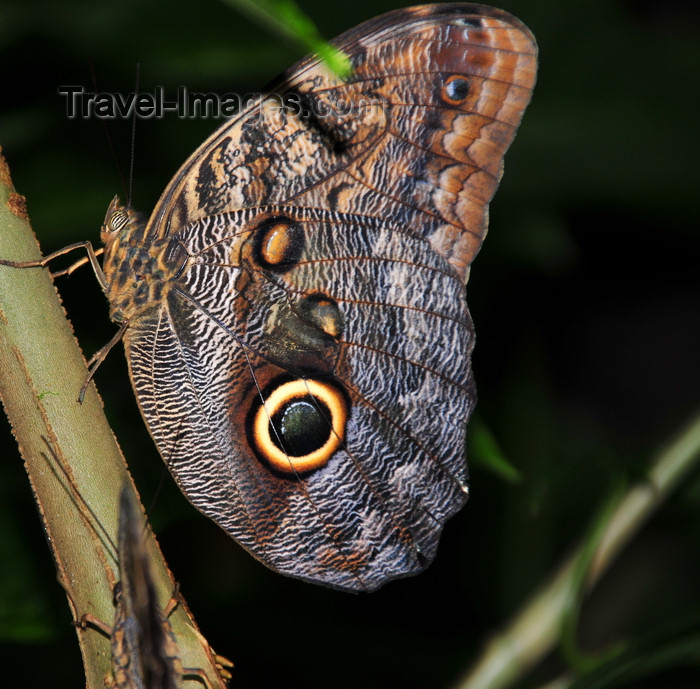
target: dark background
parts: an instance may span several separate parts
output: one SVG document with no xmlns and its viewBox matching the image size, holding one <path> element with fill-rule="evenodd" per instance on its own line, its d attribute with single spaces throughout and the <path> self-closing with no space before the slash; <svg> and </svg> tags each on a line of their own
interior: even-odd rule
<svg viewBox="0 0 700 689">
<path fill-rule="evenodd" d="M 472 499 L 447 526 L 436 562 L 420 577 L 392 583 L 373 595 L 350 596 L 285 579 L 255 562 L 185 501 L 168 475 L 150 516 L 171 567 L 201 627 L 215 648 L 236 662 L 234 687 L 437 688 L 451 686 L 495 629 L 509 617 L 580 538 L 614 484 L 640 478 L 656 452 L 697 412 L 700 386 L 698 300 L 700 14 L 695 2 L 577 0 L 565 3 L 504 0 L 498 4 L 526 22 L 539 40 L 541 67 L 533 101 L 506 162 L 506 175 L 492 206 L 489 236 L 472 270 L 468 298 L 478 334 L 473 363 L 480 397 L 476 423 L 488 428 L 523 480 L 510 484 L 489 470 L 472 447 Z M 131 92 L 140 61 L 142 91 L 162 84 L 171 95 L 180 84 L 194 91 L 256 91 L 305 52 L 260 28 L 216 0 L 170 0 L 31 3 L 3 0 L 0 10 L 0 142 L 45 253 L 84 238 L 95 242 L 109 201 L 124 190 L 101 121 L 67 118 L 58 86 L 78 84 L 93 91 L 92 70 L 102 91 Z M 77 642 L 14 442 L 4 418 L 0 420 L 0 685 L 76 687 L 84 684 Z M 585 605 L 580 637 L 586 651 L 623 637 L 653 650 L 666 643 L 672 650 L 700 624 L 700 477 L 696 470 L 631 544 Z M 148 212 L 177 168 L 217 124 L 213 121 L 170 118 L 137 122 L 132 205 Z M 98 372 L 96 381 L 145 503 L 150 504 L 165 471 L 137 411 L 122 354 L 116 350 Z M 107 305 L 92 274 L 86 269 L 58 284 L 83 350 L 90 355 L 113 335 Z M 327 38 L 400 3 L 381 0 L 335 3 L 308 0 L 300 4 Z M 697 687 L 700 651 L 640 678 L 602 686 Z M 120 167 L 129 169 L 132 123 L 116 121 L 109 126 Z M 557 652 L 517 686 L 535 686 L 563 671 L 565 662 Z"/>
</svg>

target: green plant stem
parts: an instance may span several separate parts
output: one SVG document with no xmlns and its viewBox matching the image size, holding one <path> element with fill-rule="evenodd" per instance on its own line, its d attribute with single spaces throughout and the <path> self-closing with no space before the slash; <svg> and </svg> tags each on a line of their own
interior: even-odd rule
<svg viewBox="0 0 700 689">
<path fill-rule="evenodd" d="M 117 537 L 119 494 L 123 485 L 133 486 L 120 450 L 102 411 L 102 404 L 94 384 L 90 384 L 83 405 L 76 401 L 88 371 L 47 270 L 40 268 L 22 269 L 0 265 L 0 396 L 19 446 L 45 530 L 56 563 L 59 581 L 67 593 L 74 622 L 87 613 L 111 626 L 114 617 L 113 588 L 118 578 L 115 545 Z M 41 256 L 24 207 L 24 199 L 14 191 L 6 163 L 0 151 L 0 259 L 18 261 L 35 261 Z M 204 669 L 213 686 L 221 686 L 212 656 L 184 605 L 175 609 L 170 621 L 177 636 L 183 666 Z M 89 689 L 103 689 L 105 677 L 111 673 L 109 639 L 91 629 L 77 629 Z M 147 541 L 154 578 L 163 606 L 171 598 L 175 585 L 157 544 L 149 530 Z"/>
<path fill-rule="evenodd" d="M 562 625 L 571 597 L 576 595 L 577 564 L 581 562 L 583 543 L 525 604 L 509 623 L 492 638 L 471 668 L 456 686 L 460 689 L 500 689 L 520 678 L 558 644 Z M 700 417 L 698 417 L 666 448 L 660 452 L 649 471 L 647 480 L 631 486 L 611 511 L 597 544 L 586 579 L 586 588 L 594 586 L 615 558 L 628 542 L 643 526 L 700 458 Z"/>
</svg>

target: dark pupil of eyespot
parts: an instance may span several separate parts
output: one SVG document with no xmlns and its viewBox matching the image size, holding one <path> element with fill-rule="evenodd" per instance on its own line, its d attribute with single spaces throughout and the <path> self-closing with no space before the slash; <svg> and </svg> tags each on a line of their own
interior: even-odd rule
<svg viewBox="0 0 700 689">
<path fill-rule="evenodd" d="M 463 79 L 454 79 L 446 85 L 446 90 L 447 96 L 454 101 L 460 101 L 467 97 L 468 91 L 468 82 Z"/>
<path fill-rule="evenodd" d="M 307 455 L 323 446 L 328 439 L 331 431 L 329 424 L 330 418 L 330 413 L 325 406 L 316 400 L 297 398 L 284 405 L 282 409 L 271 417 L 270 436 L 275 444 L 283 451 L 292 457 L 301 457 Z"/>
</svg>

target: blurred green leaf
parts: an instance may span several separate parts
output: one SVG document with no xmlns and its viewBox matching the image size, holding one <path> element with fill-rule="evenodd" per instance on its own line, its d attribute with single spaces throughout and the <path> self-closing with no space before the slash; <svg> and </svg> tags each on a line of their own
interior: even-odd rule
<svg viewBox="0 0 700 689">
<path fill-rule="evenodd" d="M 322 39 L 314 23 L 300 9 L 293 0 L 223 0 L 228 4 L 241 12 L 246 14 L 270 30 L 295 40 L 311 52 L 317 54 L 335 74 L 342 78 L 350 74 L 351 66 L 349 59 L 343 52 L 332 46 Z"/>
<path fill-rule="evenodd" d="M 650 686 L 651 678 L 656 674 L 660 674 L 673 668 L 687 665 L 694 666 L 700 670 L 700 619 L 686 620 L 682 627 L 668 628 L 663 631 L 663 637 L 657 633 L 651 638 L 620 655 L 599 666 L 595 670 L 584 675 L 573 682 L 568 689 L 610 689 L 627 686 L 632 687 Z M 662 679 L 660 683 L 654 683 L 653 686 L 671 686 Z"/>
<path fill-rule="evenodd" d="M 479 417 L 475 416 L 470 423 L 468 437 L 471 448 L 469 454 L 472 466 L 486 469 L 492 472 L 509 483 L 516 483 L 522 481 L 522 476 L 516 467 L 507 459 L 490 430 Z"/>
</svg>

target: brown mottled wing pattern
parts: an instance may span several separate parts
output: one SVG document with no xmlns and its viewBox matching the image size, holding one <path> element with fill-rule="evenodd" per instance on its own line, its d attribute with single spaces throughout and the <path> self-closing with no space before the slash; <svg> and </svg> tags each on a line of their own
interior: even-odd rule
<svg viewBox="0 0 700 689">
<path fill-rule="evenodd" d="M 514 137 L 535 81 L 536 45 L 527 28 L 504 12 L 480 5 L 446 4 L 400 10 L 367 22 L 334 41 L 350 56 L 355 71 L 344 83 L 313 58 L 300 62 L 256 102 L 216 131 L 188 160 L 165 191 L 146 228 L 145 243 L 164 247 L 161 298 L 131 314 L 125 341 L 133 381 L 148 427 L 180 486 L 194 504 L 267 565 L 283 573 L 343 589 L 372 590 L 388 580 L 423 570 L 434 557 L 442 524 L 464 504 L 468 495 L 464 429 L 475 400 L 470 362 L 474 334 L 463 294 L 469 266 L 485 235 L 487 207 L 500 179 L 503 155 Z M 277 424 L 272 409 L 275 390 L 292 390 L 296 380 L 306 387 L 315 415 L 325 420 L 330 458 L 311 468 L 296 463 L 296 455 L 320 449 L 290 451 L 284 418 Z M 274 464 L 260 448 L 266 444 L 282 447 L 282 462 Z M 331 390 L 327 406 L 309 385 Z M 271 439 L 261 441 L 269 417 Z"/>
</svg>

